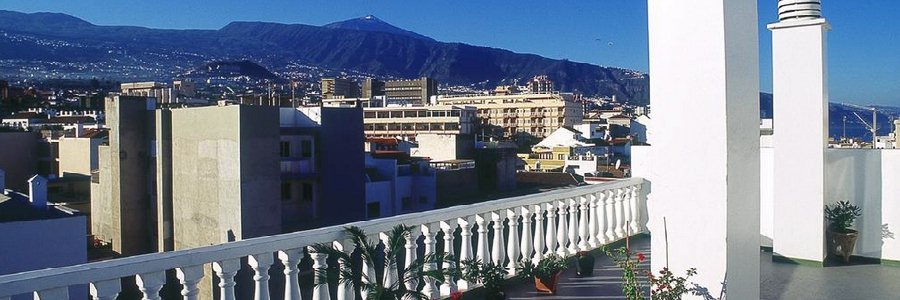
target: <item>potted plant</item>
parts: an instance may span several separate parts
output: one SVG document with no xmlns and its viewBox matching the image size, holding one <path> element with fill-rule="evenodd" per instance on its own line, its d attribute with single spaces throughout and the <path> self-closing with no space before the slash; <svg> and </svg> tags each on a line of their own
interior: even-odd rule
<svg viewBox="0 0 900 300">
<path fill-rule="evenodd" d="M 415 260 L 409 267 L 397 269 L 400 277 L 389 284 L 378 279 L 376 274 L 362 271 L 362 266 L 350 266 L 354 261 L 349 253 L 336 249 L 330 244 L 317 244 L 312 246 L 311 252 L 326 253 L 329 257 L 344 261 L 348 266 L 331 271 L 325 270 L 316 273 L 317 280 L 324 281 L 330 276 L 340 275 L 338 280 L 350 283 L 359 288 L 361 294 L 366 295 L 367 299 L 382 300 L 415 299 L 429 299 L 429 296 L 417 290 L 407 290 L 405 284 L 409 282 L 416 282 L 420 283 L 427 278 L 441 283 L 445 277 L 454 273 L 454 268 L 425 271 L 424 266 L 430 264 L 440 265 L 444 262 L 452 262 L 452 257 L 442 254 L 430 254 Z M 384 245 L 384 251 L 378 251 L 378 241 L 369 241 L 365 232 L 360 228 L 353 226 L 345 228 L 347 237 L 359 252 L 362 261 L 372 269 L 376 265 L 377 257 L 383 254 L 385 259 L 382 265 L 384 270 L 393 269 L 398 267 L 396 259 L 401 252 L 405 250 L 405 238 L 412 233 L 413 227 L 400 224 L 392 228 Z"/>
<path fill-rule="evenodd" d="M 460 263 L 465 267 L 462 271 L 461 277 L 470 282 L 479 282 L 483 285 L 484 291 L 484 299 L 489 300 L 503 300 L 507 298 L 503 290 L 504 284 L 506 279 L 507 271 L 505 267 L 489 262 L 483 262 L 480 260 L 473 260 L 469 259 Z"/>
<path fill-rule="evenodd" d="M 556 254 L 549 254 L 535 264 L 529 259 L 522 260 L 517 267 L 518 276 L 525 278 L 533 277 L 535 282 L 535 286 L 538 291 L 551 294 L 555 294 L 559 277 L 561 273 L 566 267 L 566 259 Z"/>
<path fill-rule="evenodd" d="M 825 217 L 830 223 L 826 232 L 826 236 L 830 250 L 833 254 L 842 256 L 845 263 L 849 263 L 849 259 L 855 247 L 855 244 L 858 237 L 858 232 L 850 228 L 857 217 L 861 216 L 861 208 L 851 204 L 847 201 L 841 201 L 835 204 L 825 206 Z"/>
<path fill-rule="evenodd" d="M 593 275 L 593 271 L 595 262 L 595 258 L 590 252 L 586 251 L 580 251 L 575 254 L 576 266 L 576 277 L 588 277 Z"/>
</svg>

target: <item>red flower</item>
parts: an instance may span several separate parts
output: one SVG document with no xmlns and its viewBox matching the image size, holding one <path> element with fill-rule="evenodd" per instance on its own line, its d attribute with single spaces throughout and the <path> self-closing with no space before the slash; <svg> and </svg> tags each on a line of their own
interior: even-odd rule
<svg viewBox="0 0 900 300">
<path fill-rule="evenodd" d="M 645 255 L 642 253 L 638 253 L 637 256 L 637 258 L 639 262 L 643 262 L 645 259 Z"/>
<path fill-rule="evenodd" d="M 458 291 L 451 293 L 450 296 L 451 300 L 461 300 L 463 293 Z"/>
</svg>

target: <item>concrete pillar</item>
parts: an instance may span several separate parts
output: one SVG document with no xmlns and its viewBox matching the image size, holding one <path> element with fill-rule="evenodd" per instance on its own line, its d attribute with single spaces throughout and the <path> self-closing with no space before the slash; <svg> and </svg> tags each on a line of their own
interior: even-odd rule
<svg viewBox="0 0 900 300">
<path fill-rule="evenodd" d="M 0 171 L 0 194 L 4 194 L 5 188 L 5 170 L 4 172 L 1 168 Z"/>
<path fill-rule="evenodd" d="M 802 0 L 780 0 L 779 5 L 779 22 L 769 25 L 773 38 L 774 148 L 774 225 L 773 250 L 775 255 L 801 262 L 810 262 L 820 266 L 825 257 L 824 234 L 825 151 L 828 138 L 828 101 L 826 55 L 825 49 L 828 24 L 821 16 L 819 1 Z"/>
<path fill-rule="evenodd" d="M 667 266 L 678 275 L 683 275 L 687 268 L 696 268 L 699 273 L 691 281 L 709 289 L 710 295 L 718 299 L 727 276 L 728 299 L 759 299 L 759 182 L 759 90 L 757 0 L 694 0 L 688 1 L 648 0 L 648 15 L 650 70 L 650 90 L 653 107 L 653 138 L 650 156 L 652 165 L 648 174 L 642 174 L 649 182 L 649 228 L 652 233 L 653 270 L 658 271 Z M 686 296 L 692 299 L 703 299 L 696 296 Z M 690 135 L 701 138 L 691 140 Z"/>
</svg>

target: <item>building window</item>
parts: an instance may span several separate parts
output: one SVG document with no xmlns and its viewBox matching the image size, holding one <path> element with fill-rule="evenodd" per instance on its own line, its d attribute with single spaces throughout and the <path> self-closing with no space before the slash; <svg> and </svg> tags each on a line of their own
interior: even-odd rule
<svg viewBox="0 0 900 300">
<path fill-rule="evenodd" d="M 281 141 L 280 144 L 280 157 L 284 158 L 285 157 L 290 157 L 290 142 L 288 141 Z"/>
<path fill-rule="evenodd" d="M 374 202 L 372 203 L 368 203 L 367 206 L 367 214 L 368 218 L 373 219 L 371 218 L 376 218 L 380 217 L 380 203 L 378 202 Z"/>
<path fill-rule="evenodd" d="M 287 201 L 291 199 L 291 186 L 290 182 L 282 182 L 281 187 L 281 197 L 282 201 Z"/>
<path fill-rule="evenodd" d="M 402 208 L 405 212 L 406 211 L 412 210 L 412 201 L 411 197 L 403 197 L 402 200 Z"/>
<path fill-rule="evenodd" d="M 302 192 L 303 200 L 306 201 L 312 201 L 313 199 L 313 189 L 312 184 L 308 183 L 304 183 L 302 186 Z"/>
<path fill-rule="evenodd" d="M 310 158 L 312 155 L 312 142 L 308 140 L 303 140 L 305 141 L 301 141 L 301 158 Z"/>
</svg>

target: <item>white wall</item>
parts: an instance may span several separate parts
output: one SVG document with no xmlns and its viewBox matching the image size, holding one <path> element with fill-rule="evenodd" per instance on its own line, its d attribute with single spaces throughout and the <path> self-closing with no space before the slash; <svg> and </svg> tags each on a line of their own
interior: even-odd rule
<svg viewBox="0 0 900 300">
<path fill-rule="evenodd" d="M 647 174 L 638 167 L 635 174 L 650 180 L 651 189 L 648 200 L 653 257 L 670 257 L 668 262 L 664 259 L 652 259 L 652 269 L 659 270 L 668 264 L 675 273 L 681 275 L 687 268 L 697 268 L 699 273 L 691 280 L 709 289 L 710 294 L 719 295 L 727 272 L 729 299 L 759 299 L 759 105 L 758 33 L 757 0 L 699 0 L 689 1 L 649 0 L 648 5 L 649 55 L 651 79 L 650 94 L 654 102 L 651 146 L 651 167 Z M 684 135 L 693 132 L 704 132 L 703 143 L 685 143 Z M 664 229 L 668 234 L 668 245 L 663 233 Z"/>
<path fill-rule="evenodd" d="M 771 136 L 761 136 L 760 159 L 760 240 L 761 246 L 769 247 L 773 247 L 774 225 L 774 149 L 771 145 Z"/>
<path fill-rule="evenodd" d="M 864 214 L 855 222 L 855 227 L 860 233 L 854 255 L 900 261 L 900 241 L 890 235 L 900 230 L 900 180 L 900 150 L 842 149 L 829 149 L 826 153 L 826 181 L 825 200 L 826 204 L 847 200 L 862 208 Z"/>
</svg>

